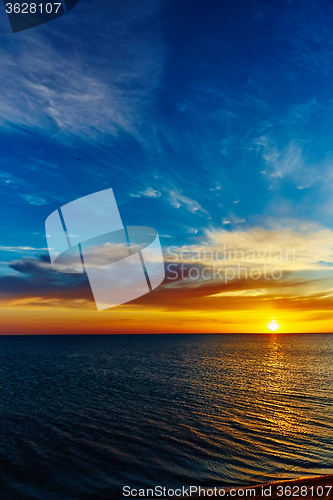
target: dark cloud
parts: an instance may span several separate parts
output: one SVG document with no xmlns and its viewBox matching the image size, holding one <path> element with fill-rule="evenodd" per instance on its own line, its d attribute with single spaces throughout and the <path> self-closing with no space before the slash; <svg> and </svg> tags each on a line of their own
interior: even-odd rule
<svg viewBox="0 0 333 500">
<path fill-rule="evenodd" d="M 230 311 L 244 311 L 254 309 L 262 310 L 263 304 L 283 309 L 294 310 L 316 310 L 320 308 L 331 310 L 333 301 L 326 292 L 305 294 L 304 289 L 309 285 L 317 284 L 326 280 L 294 278 L 294 273 L 285 271 L 280 280 L 266 280 L 263 275 L 259 280 L 245 279 L 236 279 L 227 283 L 222 280 L 197 281 L 188 279 L 179 279 L 171 281 L 168 273 L 163 285 L 149 294 L 132 302 L 152 307 L 175 310 Z M 253 292 L 253 295 L 227 295 L 231 292 Z M 260 294 L 254 295 L 257 290 Z"/>
<path fill-rule="evenodd" d="M 189 265 L 185 266 L 185 279 L 172 280 L 172 275 L 168 272 L 165 280 L 161 286 L 149 293 L 123 306 L 127 308 L 154 309 L 174 311 L 233 311 L 261 310 L 264 304 L 275 309 L 293 311 L 313 312 L 313 321 L 330 317 L 330 312 L 333 306 L 333 298 L 326 292 L 305 294 L 304 289 L 309 285 L 318 284 L 320 280 L 312 280 L 296 279 L 292 272 L 284 272 L 281 280 L 265 280 L 263 276 L 259 280 L 245 279 L 237 279 L 226 283 L 222 280 L 195 281 L 188 278 Z M 89 282 L 86 275 L 65 274 L 53 271 L 48 255 L 41 255 L 37 258 L 26 258 L 11 262 L 10 266 L 18 275 L 0 277 L 0 301 L 8 302 L 25 299 L 25 306 L 35 305 L 55 308 L 61 306 L 86 309 L 94 308 L 94 301 Z M 227 295 L 231 292 L 240 292 L 241 295 Z M 250 292 L 245 296 L 241 292 Z M 195 266 L 200 270 L 201 266 Z M 256 291 L 260 292 L 257 296 Z"/>
<path fill-rule="evenodd" d="M 52 269 L 48 255 L 42 255 L 35 259 L 31 258 L 24 258 L 20 260 L 11 262 L 8 266 L 18 273 L 17 275 L 4 276 L 0 278 L 0 299 L 5 300 L 40 297 L 41 302 L 45 299 L 60 299 L 64 300 L 81 299 L 93 302 L 93 298 L 89 283 L 86 275 L 65 274 L 57 272 Z"/>
</svg>

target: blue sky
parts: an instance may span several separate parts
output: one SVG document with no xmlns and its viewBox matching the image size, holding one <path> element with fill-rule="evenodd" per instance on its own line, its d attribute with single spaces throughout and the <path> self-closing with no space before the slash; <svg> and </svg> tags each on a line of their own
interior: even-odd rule
<svg viewBox="0 0 333 500">
<path fill-rule="evenodd" d="M 15 259 L 38 258 L 46 246 L 44 223 L 48 215 L 61 205 L 93 192 L 112 187 L 125 225 L 149 225 L 157 229 L 164 245 L 206 245 L 211 231 L 246 232 L 256 229 L 300 231 L 333 229 L 332 177 L 333 147 L 333 5 L 325 1 L 208 1 L 196 0 L 168 1 L 144 1 L 81 0 L 72 12 L 43 26 L 15 34 L 10 33 L 4 11 L 0 15 L 0 89 L 0 180 L 1 210 L 0 273 L 17 273 L 7 264 Z"/>
</svg>

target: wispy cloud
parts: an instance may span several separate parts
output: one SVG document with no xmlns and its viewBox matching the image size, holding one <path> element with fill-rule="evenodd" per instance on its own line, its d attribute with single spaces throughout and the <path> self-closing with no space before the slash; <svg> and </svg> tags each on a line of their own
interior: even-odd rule
<svg viewBox="0 0 333 500">
<path fill-rule="evenodd" d="M 30 252 L 39 252 L 46 251 L 49 249 L 47 248 L 38 248 L 27 246 L 6 246 L 0 245 L 0 251 L 15 252 L 29 251 Z"/>
<path fill-rule="evenodd" d="M 0 170 L 0 186 L 5 187 L 4 192 L 6 196 L 15 197 L 17 201 L 21 200 L 25 203 L 30 205 L 41 206 L 45 205 L 50 204 L 54 197 L 47 197 L 43 195 L 35 193 L 36 188 L 33 184 L 19 176 Z M 27 193 L 17 192 L 20 190 L 20 191 L 24 190 L 29 192 Z M 55 197 L 56 199 L 59 197 Z"/>
<path fill-rule="evenodd" d="M 189 197 L 184 195 L 181 191 L 177 190 L 170 190 L 169 193 L 169 200 L 170 204 L 176 208 L 179 208 L 183 206 L 189 211 L 193 213 L 196 213 L 209 216 L 209 214 L 198 202 L 193 199 Z"/>
<path fill-rule="evenodd" d="M 47 200 L 45 197 L 37 195 L 26 195 L 22 194 L 20 195 L 19 195 L 22 200 L 31 205 L 40 206 L 49 204 L 52 201 Z"/>
<path fill-rule="evenodd" d="M 102 134 L 111 134 L 116 135 L 123 132 L 139 137 L 139 130 L 142 116 L 153 98 L 153 92 L 157 88 L 164 60 L 164 48 L 153 23 L 147 24 L 145 30 L 136 33 L 135 23 L 144 25 L 146 19 L 155 15 L 156 5 L 145 2 L 137 8 L 131 3 L 128 7 L 126 0 L 117 13 L 110 12 L 108 6 L 95 4 L 93 8 L 103 10 L 106 18 L 101 19 L 111 34 L 107 40 L 96 26 L 92 38 L 96 37 L 89 50 L 72 50 L 73 40 L 61 29 L 62 23 L 66 24 L 66 20 L 58 22 L 56 30 L 51 27 L 33 34 L 24 31 L 19 37 L 13 37 L 3 44 L 0 52 L 1 58 L 0 84 L 1 88 L 0 113 L 0 126 L 17 125 L 36 128 L 52 133 L 74 134 L 90 141 Z M 82 16 L 72 28 L 80 40 L 87 18 Z M 66 43 L 67 50 L 60 50 L 57 38 Z M 117 49 L 115 50 L 113 42 L 117 38 Z M 94 52 L 95 42 L 99 50 Z"/>
<path fill-rule="evenodd" d="M 233 213 L 230 213 L 227 217 L 223 218 L 222 221 L 223 225 L 227 225 L 230 224 L 232 225 L 244 223 L 246 220 L 245 218 L 239 217 Z"/>
<path fill-rule="evenodd" d="M 150 187 L 146 188 L 146 189 L 135 194 L 132 194 L 129 196 L 137 198 L 144 197 L 157 198 L 161 196 L 161 192 Z"/>
<path fill-rule="evenodd" d="M 69 308 L 71 300 L 82 299 L 93 303 L 93 298 L 87 277 L 84 275 L 74 275 L 58 273 L 52 269 L 49 259 L 46 255 L 35 259 L 31 258 L 25 258 L 11 262 L 10 268 L 18 274 L 11 276 L 4 276 L 0 277 L 0 296 L 3 300 L 7 300 L 15 302 L 27 298 L 29 303 L 38 303 L 49 302 L 51 298 L 55 307 L 58 301 L 68 300 Z"/>
<path fill-rule="evenodd" d="M 222 187 L 220 183 L 216 183 L 215 187 L 210 188 L 210 191 L 217 191 L 221 190 Z"/>
<path fill-rule="evenodd" d="M 268 175 L 272 178 L 277 178 L 281 179 L 287 176 L 294 176 L 304 167 L 303 153 L 303 149 L 300 144 L 298 144 L 294 141 L 292 141 L 280 150 L 274 143 L 273 145 L 267 137 L 261 137 L 257 143 L 263 147 L 263 158 L 265 166 L 263 173 Z"/>
<path fill-rule="evenodd" d="M 307 123 L 313 115 L 319 111 L 323 107 L 318 101 L 316 97 L 313 97 L 310 101 L 292 106 L 288 111 L 286 120 L 289 124 L 293 124 L 300 123 L 300 124 Z"/>
<path fill-rule="evenodd" d="M 31 183 L 24 179 L 5 171 L 0 170 L 0 185 L 4 185 L 7 187 L 15 188 L 15 189 L 19 186 L 27 188 L 31 188 L 32 187 Z"/>
</svg>

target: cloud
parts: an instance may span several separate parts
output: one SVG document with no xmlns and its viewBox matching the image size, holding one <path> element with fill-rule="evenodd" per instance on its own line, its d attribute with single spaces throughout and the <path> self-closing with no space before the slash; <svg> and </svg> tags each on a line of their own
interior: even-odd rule
<svg viewBox="0 0 333 500">
<path fill-rule="evenodd" d="M 25 187 L 30 189 L 32 186 L 29 182 L 24 179 L 12 174 L 5 171 L 0 171 L 0 184 L 7 186 L 5 187 L 10 187 L 15 189 L 19 186 Z"/>
<path fill-rule="evenodd" d="M 136 194 L 132 194 L 129 196 L 137 198 L 144 197 L 156 198 L 161 196 L 161 192 L 154 189 L 150 187 L 148 187 L 148 188 Z"/>
<path fill-rule="evenodd" d="M 287 114 L 287 122 L 290 124 L 303 123 L 307 123 L 310 119 L 314 115 L 322 108 L 322 105 L 318 103 L 316 97 L 314 97 L 305 103 L 295 105 L 290 108 Z"/>
<path fill-rule="evenodd" d="M 40 252 L 48 250 L 47 248 L 36 248 L 28 246 L 4 246 L 0 245 L 0 251 L 17 252 L 25 251 Z"/>
<path fill-rule="evenodd" d="M 170 190 L 169 193 L 169 200 L 170 204 L 176 208 L 179 208 L 183 206 L 189 211 L 193 213 L 197 213 L 207 215 L 209 216 L 209 214 L 198 202 L 193 199 L 182 194 L 182 192 L 178 190 Z"/>
<path fill-rule="evenodd" d="M 19 195 L 21 199 L 30 205 L 41 206 L 51 203 L 51 201 L 49 201 L 44 197 L 37 195 L 26 195 L 20 194 L 22 195 Z"/>
<path fill-rule="evenodd" d="M 206 233 L 209 241 L 209 246 L 195 247 L 182 247 L 182 249 L 187 248 L 190 252 L 191 248 L 203 251 L 208 248 L 215 252 L 222 248 L 226 248 L 234 254 L 240 252 L 238 255 L 246 255 L 253 252 L 257 255 L 256 260 L 267 264 L 272 261 L 274 255 L 290 255 L 290 259 L 276 260 L 273 262 L 280 262 L 279 266 L 288 271 L 323 270 L 327 270 L 330 274 L 333 264 L 333 231 L 316 225 L 307 225 L 303 224 L 296 227 L 288 227 L 270 230 L 261 228 L 255 228 L 245 231 L 208 230 Z M 240 259 L 235 262 L 243 262 Z"/>
<path fill-rule="evenodd" d="M 333 231 L 314 226 L 300 226 L 297 230 L 289 227 L 273 230 L 267 230 L 260 228 L 244 231 L 211 230 L 206 232 L 208 240 L 202 244 L 186 245 L 177 248 L 173 246 L 166 250 L 165 259 L 168 279 L 163 286 L 169 289 L 168 301 L 176 307 L 171 293 L 175 291 L 175 302 L 184 303 L 176 290 L 181 290 L 184 296 L 194 300 L 195 296 L 215 298 L 213 302 L 202 304 L 198 301 L 193 301 L 193 308 L 214 308 L 218 298 L 225 300 L 223 307 L 227 309 L 249 309 L 253 300 L 259 307 L 260 301 L 276 301 L 288 309 L 295 306 L 303 309 L 302 300 L 308 302 L 311 296 L 315 301 L 316 307 L 321 307 L 319 300 L 325 299 L 332 307 L 333 259 Z M 159 291 L 162 304 L 164 291 Z M 294 306 L 287 305 L 289 299 Z M 191 268 L 192 275 L 198 279 L 191 279 Z"/>
<path fill-rule="evenodd" d="M 327 310 L 333 306 L 332 280 L 333 270 L 333 231 L 313 226 L 299 228 L 298 232 L 290 228 L 275 230 L 254 229 L 250 231 L 207 231 L 207 241 L 201 245 L 173 246 L 165 250 L 166 279 L 162 285 L 149 294 L 121 307 L 128 308 L 156 308 L 160 310 L 196 310 L 215 311 L 220 310 L 222 305 L 225 311 L 247 310 L 272 304 L 277 308 L 304 311 L 308 308 L 312 310 Z M 0 277 L 0 299 L 2 303 L 11 306 L 21 302 L 27 307 L 33 305 L 37 306 L 94 309 L 94 301 L 86 275 L 61 274 L 53 270 L 48 257 L 43 255 L 36 258 L 24 258 L 10 263 L 10 269 L 16 271 L 16 275 Z M 270 274 L 273 268 L 281 269 L 282 274 L 273 279 Z M 231 269 L 237 269 L 239 264 L 242 270 L 240 276 L 232 276 Z M 251 279 L 251 270 L 255 268 L 255 279 Z M 229 280 L 224 279 L 226 271 L 229 273 Z M 265 264 L 268 270 L 266 276 L 263 271 Z M 97 263 L 99 254 L 95 255 Z M 110 248 L 112 252 L 119 250 Z M 196 273 L 190 270 L 196 268 Z M 193 279 L 194 274 L 199 278 Z M 218 270 L 222 273 L 222 280 Z M 213 269 L 217 270 L 214 276 Z"/>
<path fill-rule="evenodd" d="M 331 63 L 333 52 L 333 42 L 331 30 L 331 21 L 333 14 L 332 6 L 328 3 L 322 4 L 307 2 L 306 8 L 302 8 L 300 5 L 294 4 L 292 9 L 284 15 L 283 24 L 288 30 L 288 34 L 285 35 L 284 42 L 289 43 L 291 48 L 289 60 L 293 64 L 303 68 L 308 72 L 315 72 L 317 77 L 319 73 L 324 74 L 331 70 Z M 292 29 L 289 28 L 292 24 Z"/>
<path fill-rule="evenodd" d="M 14 304 L 24 299 L 26 305 L 30 304 L 41 305 L 51 302 L 55 308 L 59 304 L 67 304 L 67 307 L 78 307 L 75 305 L 77 300 L 82 300 L 88 303 L 93 303 L 93 298 L 88 279 L 86 275 L 66 274 L 59 273 L 53 270 L 48 256 L 43 255 L 37 258 L 24 258 L 10 263 L 9 268 L 19 273 L 16 275 L 4 276 L 0 277 L 0 300 L 8 304 Z"/>
<path fill-rule="evenodd" d="M 230 213 L 228 216 L 228 217 L 222 219 L 223 226 L 224 225 L 233 224 L 231 225 L 243 223 L 245 222 L 245 218 L 239 217 L 234 214 L 235 213 Z"/>
<path fill-rule="evenodd" d="M 42 195 L 31 193 L 36 189 L 34 185 L 22 178 L 16 175 L 0 170 L 0 185 L 2 185 L 6 188 L 5 192 L 6 196 L 15 197 L 17 201 L 18 198 L 30 205 L 41 206 L 46 205 L 51 203 L 51 200 Z M 22 193 L 18 193 L 18 188 L 29 190 L 29 194 Z M 56 200 L 59 197 L 55 197 Z"/>
<path fill-rule="evenodd" d="M 275 177 L 281 179 L 287 176 L 293 176 L 304 168 L 303 152 L 303 148 L 294 141 L 292 141 L 280 150 L 276 145 L 273 145 L 267 137 L 262 137 L 257 143 L 264 147 L 263 156 L 265 167 L 264 174 L 268 173 L 270 177 L 274 178 Z"/>
<path fill-rule="evenodd" d="M 269 189 L 281 186 L 283 182 L 288 181 L 293 183 L 297 189 L 301 190 L 310 188 L 317 182 L 325 179 L 331 177 L 331 159 L 329 155 L 321 161 L 312 163 L 309 159 L 311 156 L 311 146 L 308 141 L 302 138 L 300 133 L 298 138 L 286 142 L 286 138 L 279 138 L 272 135 L 268 136 L 263 136 L 256 141 L 258 148 L 262 150 L 262 162 L 264 166 L 260 173 L 265 176 L 269 184 Z M 284 144 L 281 148 L 277 144 L 281 143 Z"/>
<path fill-rule="evenodd" d="M 89 141 L 93 141 L 102 134 L 117 134 L 125 132 L 139 138 L 142 115 L 149 107 L 158 84 L 164 61 L 164 47 L 155 24 L 145 22 L 157 15 L 156 5 L 146 1 L 137 6 L 125 0 L 120 8 L 113 9 L 104 3 L 100 5 L 97 0 L 93 8 L 104 12 L 104 16 L 92 26 L 89 16 L 77 9 L 75 24 L 68 26 L 71 22 L 66 16 L 57 22 L 56 28 L 49 23 L 45 29 L 29 30 L 16 37 L 7 38 L 0 51 L 1 61 L 0 83 L 1 89 L 0 114 L 0 127 L 17 126 L 34 128 L 53 134 L 64 133 L 79 136 Z M 83 32 L 90 32 L 91 42 L 87 48 L 82 37 Z"/>
</svg>

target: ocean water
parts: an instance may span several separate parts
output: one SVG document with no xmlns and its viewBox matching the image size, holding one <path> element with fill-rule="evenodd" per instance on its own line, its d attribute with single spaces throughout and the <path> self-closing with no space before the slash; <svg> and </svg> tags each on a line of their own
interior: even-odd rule
<svg viewBox="0 0 333 500">
<path fill-rule="evenodd" d="M 0 500 L 97 500 L 122 498 L 122 486 L 127 485 L 138 488 L 160 485 L 172 488 L 190 485 L 206 486 L 252 484 L 267 480 L 333 472 L 333 335 L 134 335 L 128 336 L 0 336 Z"/>
</svg>

